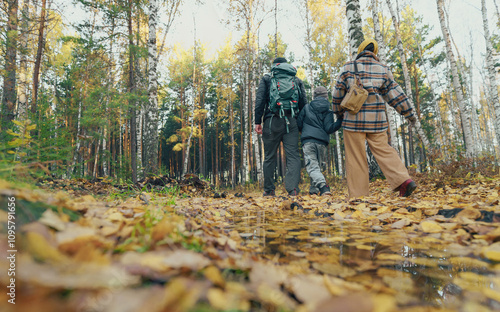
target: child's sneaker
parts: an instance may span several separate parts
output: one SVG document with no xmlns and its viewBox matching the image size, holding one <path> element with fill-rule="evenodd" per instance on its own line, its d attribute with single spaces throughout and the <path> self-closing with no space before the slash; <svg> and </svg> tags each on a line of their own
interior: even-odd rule
<svg viewBox="0 0 500 312">
<path fill-rule="evenodd" d="M 275 196 L 275 190 L 271 190 L 269 191 L 265 191 L 263 194 L 264 197 L 271 196 Z"/>
<path fill-rule="evenodd" d="M 330 189 L 328 185 L 324 185 L 324 186 L 320 188 L 320 196 L 325 195 L 331 195 L 331 193 Z"/>
</svg>

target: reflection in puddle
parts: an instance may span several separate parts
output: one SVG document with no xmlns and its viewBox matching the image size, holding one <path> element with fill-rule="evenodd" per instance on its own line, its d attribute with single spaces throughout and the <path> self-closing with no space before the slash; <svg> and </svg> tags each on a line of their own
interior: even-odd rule
<svg viewBox="0 0 500 312">
<path fill-rule="evenodd" d="M 248 211 L 244 213 L 235 212 L 225 229 L 238 231 L 248 249 L 266 258 L 274 259 L 284 264 L 296 263 L 305 264 L 309 269 L 370 287 L 375 291 L 382 291 L 394 294 L 400 307 L 421 306 L 433 306 L 439 308 L 457 309 L 461 311 L 500 310 L 500 266 L 480 257 L 476 251 L 465 246 L 442 241 L 437 237 L 400 229 L 392 229 L 385 231 L 380 227 L 374 231 L 372 227 L 360 225 L 356 222 L 337 221 L 330 218 L 318 218 L 305 213 L 302 217 L 281 212 L 277 214 L 267 211 Z"/>
</svg>

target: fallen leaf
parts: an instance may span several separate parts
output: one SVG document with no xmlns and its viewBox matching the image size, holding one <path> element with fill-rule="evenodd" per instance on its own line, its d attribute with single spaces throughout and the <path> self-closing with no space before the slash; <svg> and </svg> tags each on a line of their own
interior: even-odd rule
<svg viewBox="0 0 500 312">
<path fill-rule="evenodd" d="M 430 233 L 439 233 L 443 231 L 443 229 L 437 222 L 433 221 L 424 221 L 420 223 L 420 226 L 423 232 Z"/>
</svg>

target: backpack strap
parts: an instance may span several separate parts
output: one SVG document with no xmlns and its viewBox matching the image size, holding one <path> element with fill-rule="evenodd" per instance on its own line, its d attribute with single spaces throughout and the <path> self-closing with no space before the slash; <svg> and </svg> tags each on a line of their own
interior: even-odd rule
<svg viewBox="0 0 500 312">
<path fill-rule="evenodd" d="M 357 64 L 356 60 L 354 60 L 355 76 L 355 81 L 358 85 L 359 86 L 363 87 L 364 89 L 364 87 L 359 77 L 358 67 Z"/>
</svg>

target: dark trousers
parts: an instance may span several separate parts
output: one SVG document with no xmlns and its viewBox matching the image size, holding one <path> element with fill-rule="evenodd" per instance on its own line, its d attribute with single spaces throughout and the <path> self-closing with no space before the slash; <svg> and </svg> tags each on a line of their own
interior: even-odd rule
<svg viewBox="0 0 500 312">
<path fill-rule="evenodd" d="M 270 191 L 275 189 L 274 182 L 275 184 L 274 175 L 277 164 L 277 153 L 280 143 L 283 142 L 284 149 L 286 157 L 286 164 L 285 187 L 288 193 L 295 189 L 299 193 L 299 184 L 301 164 L 298 145 L 299 139 L 299 131 L 297 125 L 296 119 L 292 117 L 287 117 L 289 123 L 287 132 L 286 119 L 274 116 L 264 121 L 263 130 L 263 137 L 265 157 L 263 166 L 264 176 L 264 191 Z"/>
</svg>

